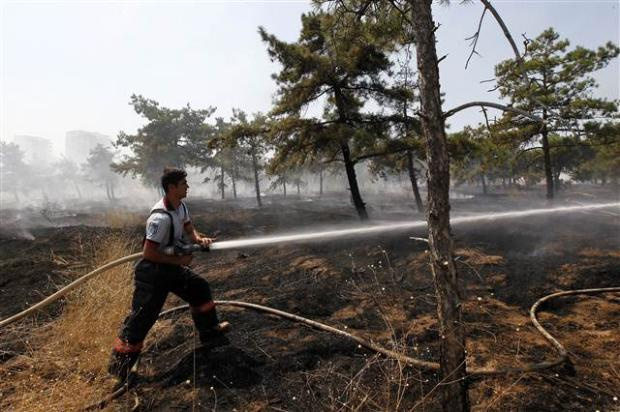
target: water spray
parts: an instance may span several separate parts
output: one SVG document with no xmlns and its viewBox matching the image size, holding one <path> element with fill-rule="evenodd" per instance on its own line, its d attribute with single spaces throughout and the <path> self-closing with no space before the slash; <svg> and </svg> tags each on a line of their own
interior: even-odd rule
<svg viewBox="0 0 620 412">
<path fill-rule="evenodd" d="M 392 232 L 423 228 L 427 225 L 426 220 L 396 222 L 385 224 L 359 226 L 345 229 L 305 233 L 262 237 L 241 240 L 219 241 L 209 245 L 209 250 L 218 250 L 257 247 L 271 244 L 315 241 L 371 234 L 385 232 Z M 563 213 L 616 207 L 620 207 L 620 202 L 597 204 L 535 209 L 519 211 L 489 213 L 458 217 L 450 218 L 451 225 L 466 223 L 489 221 L 556 213 Z"/>
</svg>

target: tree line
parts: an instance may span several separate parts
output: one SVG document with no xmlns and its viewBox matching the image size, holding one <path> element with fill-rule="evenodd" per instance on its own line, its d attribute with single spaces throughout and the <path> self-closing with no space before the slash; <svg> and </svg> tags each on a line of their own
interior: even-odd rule
<svg viewBox="0 0 620 412">
<path fill-rule="evenodd" d="M 196 167 L 213 173 L 207 180 L 216 184 L 223 199 L 227 188 L 236 197 L 238 182 L 247 182 L 255 187 L 257 205 L 261 205 L 261 187 L 286 190 L 287 185 L 303 186 L 302 173 L 315 173 L 321 181 L 327 171 L 345 174 L 353 205 L 362 221 L 368 217 L 355 166 L 362 164 L 375 176 L 406 174 L 411 180 L 412 193 L 419 211 L 424 210 L 418 183 L 427 173 L 426 149 L 421 128 L 419 78 L 413 67 L 411 48 L 415 46 L 414 34 L 407 32 L 403 15 L 392 10 L 384 10 L 373 18 L 360 19 L 356 14 L 322 8 L 303 15 L 301 32 L 297 41 L 287 44 L 261 27 L 258 32 L 272 60 L 280 64 L 281 70 L 273 75 L 278 87 L 273 108 L 267 114 L 259 113 L 248 116 L 242 109 L 234 109 L 231 118 L 213 117 L 216 108 L 194 109 L 188 105 L 179 109 L 171 109 L 143 96 L 133 95 L 130 102 L 137 114 L 145 118 L 146 124 L 134 134 L 120 133 L 115 144 L 132 152 L 111 166 L 115 172 L 141 178 L 147 185 L 156 185 L 162 164 Z M 591 74 L 609 64 L 618 54 L 618 47 L 610 42 L 594 51 L 579 46 L 569 50 L 569 43 L 551 28 L 529 41 L 521 66 L 515 58 L 500 62 L 496 67 L 496 88 L 513 110 L 491 118 L 483 101 L 484 122 L 447 135 L 447 147 L 454 184 L 479 184 L 485 194 L 491 184 L 526 189 L 544 181 L 549 199 L 563 186 L 562 175 L 575 181 L 617 184 L 620 173 L 618 158 L 620 127 L 617 121 L 617 102 L 594 97 L 593 92 L 597 85 Z M 310 106 L 322 108 L 321 116 L 308 116 L 306 112 Z M 523 84 L 521 67 L 525 68 L 529 83 Z M 454 113 L 444 113 L 445 119 Z"/>
<path fill-rule="evenodd" d="M 411 48 L 416 44 L 401 12 L 387 9 L 373 19 L 360 19 L 358 14 L 322 9 L 302 16 L 302 28 L 297 42 L 285 43 L 261 27 L 259 33 L 271 59 L 280 64 L 281 70 L 273 76 L 278 86 L 274 107 L 268 114 L 259 113 L 249 116 L 240 109 L 234 109 L 231 118 L 213 117 L 216 108 L 194 109 L 188 105 L 179 109 L 162 108 L 156 101 L 137 95 L 131 97 L 130 104 L 147 123 L 134 134 L 119 133 L 115 146 L 131 149 L 121 160 L 109 148 L 95 148 L 84 166 L 63 158 L 55 164 L 58 176 L 71 183 L 80 198 L 79 181 L 98 182 L 105 189 L 107 198 L 114 199 L 114 172 L 140 178 L 146 185 L 157 186 L 162 164 L 184 167 L 193 166 L 213 173 L 205 180 L 215 183 L 222 199 L 227 189 L 236 197 L 239 181 L 254 185 L 257 202 L 261 206 L 261 190 L 281 188 L 286 195 L 287 186 L 304 187 L 303 174 L 317 174 L 321 183 L 326 172 L 345 174 L 352 202 L 361 220 L 369 217 L 357 179 L 356 166 L 363 163 L 373 176 L 405 174 L 409 177 L 417 210 L 424 211 L 418 183 L 426 173 L 425 144 L 422 137 L 419 113 L 419 93 Z M 534 39 L 527 39 L 527 49 L 520 65 L 516 58 L 497 63 L 495 87 L 512 107 L 539 117 L 543 124 L 512 110 L 492 118 L 482 104 L 484 122 L 447 135 L 453 184 L 477 184 L 485 194 L 490 186 L 528 188 L 544 181 L 549 199 L 567 183 L 560 177 L 567 176 L 573 181 L 617 184 L 620 176 L 619 144 L 620 126 L 617 121 L 617 102 L 593 97 L 597 85 L 591 74 L 609 64 L 618 54 L 618 47 L 610 42 L 594 51 L 581 47 L 569 48 L 570 43 L 550 27 Z M 25 164 L 22 153 L 16 144 L 3 143 L 0 157 L 6 190 L 17 196 L 23 181 L 36 181 L 30 175 L 50 176 Z M 320 118 L 303 115 L 310 105 L 323 108 Z M 523 68 L 529 83 L 522 82 Z"/>
<path fill-rule="evenodd" d="M 76 199 L 83 199 L 87 197 L 83 190 L 86 185 L 101 187 L 105 192 L 106 198 L 112 201 L 116 199 L 115 189 L 119 180 L 119 175 L 112 170 L 112 166 L 116 153 L 113 149 L 99 144 L 91 150 L 85 162 L 81 164 L 68 158 L 64 157 L 50 164 L 32 164 L 25 159 L 25 153 L 17 143 L 0 142 L 0 166 L 2 182 L 2 191 L 12 194 L 15 202 L 20 202 L 21 196 L 36 193 L 40 194 L 42 198 L 48 200 L 52 191 L 56 194 L 60 192 L 66 194 L 72 192 Z"/>
</svg>

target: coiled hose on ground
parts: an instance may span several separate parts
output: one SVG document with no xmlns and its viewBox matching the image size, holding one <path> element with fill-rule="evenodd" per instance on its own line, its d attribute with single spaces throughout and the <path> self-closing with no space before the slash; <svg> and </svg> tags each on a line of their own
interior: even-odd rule
<svg viewBox="0 0 620 412">
<path fill-rule="evenodd" d="M 366 348 L 409 365 L 432 371 L 439 370 L 439 363 L 419 360 L 386 348 L 348 332 L 291 313 L 260 305 L 241 301 L 215 301 L 216 305 L 239 307 L 273 315 L 306 325 L 316 329 L 336 334 L 351 340 Z M 542 304 L 551 299 L 563 296 L 583 294 L 592 294 L 612 292 L 620 292 L 620 287 L 573 290 L 554 293 L 541 298 L 534 303 L 530 310 L 530 317 L 534 326 L 553 347 L 558 353 L 558 358 L 549 361 L 534 363 L 520 367 L 495 369 L 489 368 L 467 368 L 468 376 L 491 376 L 505 374 L 531 372 L 557 366 L 567 361 L 568 354 L 564 346 L 543 327 L 538 320 L 536 314 Z M 80 285 L 96 275 L 114 267 L 137 259 L 142 256 L 142 251 L 108 263 L 84 275 L 40 302 L 15 315 L 0 321 L 0 328 L 17 321 L 49 305 Z M 101 407 L 111 400 L 123 394 L 127 389 L 127 384 L 94 405 Z M 162 312 L 159 316 L 164 316 L 177 311 L 187 309 L 189 305 L 181 305 Z"/>
</svg>

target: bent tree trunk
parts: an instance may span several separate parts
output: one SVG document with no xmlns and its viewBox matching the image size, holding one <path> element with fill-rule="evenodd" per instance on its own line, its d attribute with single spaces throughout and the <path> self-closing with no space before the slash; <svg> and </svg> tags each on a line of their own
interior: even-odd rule
<svg viewBox="0 0 620 412">
<path fill-rule="evenodd" d="M 354 206 L 361 220 L 368 220 L 368 215 L 365 207 L 365 203 L 362 200 L 358 185 L 354 166 L 355 166 L 351 159 L 350 150 L 347 142 L 341 144 L 341 149 L 345 165 L 346 172 Z"/>
<path fill-rule="evenodd" d="M 261 200 L 260 189 L 258 171 L 258 163 L 256 155 L 256 151 L 254 147 L 252 145 L 251 153 L 252 159 L 252 163 L 254 175 L 254 179 L 256 195 L 257 203 L 259 207 L 262 207 L 262 202 Z"/>
<path fill-rule="evenodd" d="M 441 401 L 443 410 L 453 412 L 470 410 L 466 383 L 465 346 L 465 335 L 461 317 L 461 304 L 458 290 L 457 273 L 453 257 L 453 242 L 450 229 L 450 220 L 449 187 L 450 177 L 444 118 L 442 113 L 438 63 L 435 45 L 434 25 L 431 8 L 431 0 L 409 0 L 412 7 L 412 26 L 416 41 L 416 49 L 419 78 L 419 90 L 421 109 L 422 128 L 426 141 L 426 151 L 428 166 L 428 223 L 431 264 L 438 304 L 437 311 L 439 317 L 441 341 L 440 368 L 442 380 Z"/>
<path fill-rule="evenodd" d="M 412 188 L 417 208 L 418 212 L 422 213 L 424 210 L 423 203 L 420 195 L 416 177 L 415 170 L 413 162 L 413 155 L 412 151 L 408 150 L 407 153 L 407 165 L 409 176 L 412 186 Z"/>
<path fill-rule="evenodd" d="M 362 221 L 368 220 L 368 215 L 358 187 L 355 170 L 355 164 L 351 158 L 350 147 L 345 139 L 341 144 L 341 148 L 350 190 L 353 203 L 359 216 Z M 334 87 L 334 96 L 339 118 L 339 122 L 343 124 L 347 124 L 347 110 L 342 91 L 339 87 Z"/>
</svg>

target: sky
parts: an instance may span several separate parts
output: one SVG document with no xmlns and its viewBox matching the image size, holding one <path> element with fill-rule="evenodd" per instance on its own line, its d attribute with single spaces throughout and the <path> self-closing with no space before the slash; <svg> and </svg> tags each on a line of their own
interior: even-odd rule
<svg viewBox="0 0 620 412">
<path fill-rule="evenodd" d="M 296 41 L 301 26 L 300 15 L 312 7 L 305 1 L 17 1 L 0 0 L 0 140 L 11 141 L 15 135 L 33 135 L 48 138 L 53 142 L 56 155 L 63 153 L 65 133 L 71 130 L 86 130 L 105 134 L 114 139 L 120 130 L 133 134 L 144 122 L 128 104 L 131 94 L 139 94 L 175 109 L 189 103 L 194 109 L 216 106 L 215 116 L 230 117 L 232 108 L 240 108 L 249 113 L 270 111 L 276 84 L 270 75 L 278 70 L 278 65 L 271 62 L 257 32 L 258 25 L 285 41 Z M 472 100 L 498 100 L 497 94 L 487 92 L 488 85 L 479 81 L 492 78 L 495 63 L 514 56 L 500 29 L 490 15 L 485 16 L 477 49 L 481 56 L 474 56 L 467 70 L 465 65 L 470 49 L 467 37 L 475 32 L 482 9 L 478 1 L 464 6 L 455 0 L 450 6 L 434 5 L 434 17 L 441 25 L 437 32 L 439 56 L 448 55 L 440 64 L 442 90 L 445 94 L 444 110 Z M 520 45 L 522 32 L 531 38 L 551 26 L 574 45 L 596 48 L 608 41 L 619 43 L 619 0 L 596 1 L 550 0 L 494 0 L 494 4 Z M 618 59 L 595 75 L 600 85 L 597 95 L 613 99 L 620 97 Z M 453 116 L 450 121 L 452 130 L 483 121 L 479 109 L 471 109 Z"/>
</svg>

